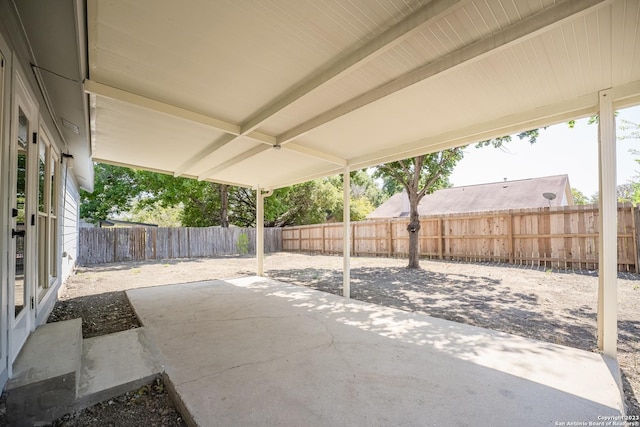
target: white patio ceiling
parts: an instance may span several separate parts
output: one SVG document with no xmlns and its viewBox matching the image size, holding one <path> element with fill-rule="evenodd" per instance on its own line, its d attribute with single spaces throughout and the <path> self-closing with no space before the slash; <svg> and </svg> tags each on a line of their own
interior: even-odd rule
<svg viewBox="0 0 640 427">
<path fill-rule="evenodd" d="M 271 0 L 191 0 L 183 3 L 170 0 L 88 1 L 88 18 L 89 77 L 84 88 L 90 95 L 93 160 L 252 187 L 275 188 L 342 172 L 346 166 L 355 169 L 596 113 L 599 91 L 612 87 L 616 108 L 640 103 L 640 0 L 503 0 Z"/>
</svg>

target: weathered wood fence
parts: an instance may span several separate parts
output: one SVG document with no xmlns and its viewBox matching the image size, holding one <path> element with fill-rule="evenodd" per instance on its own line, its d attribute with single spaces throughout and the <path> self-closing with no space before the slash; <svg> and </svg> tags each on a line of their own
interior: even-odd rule
<svg viewBox="0 0 640 427">
<path fill-rule="evenodd" d="M 441 216 L 426 216 L 421 218 L 420 241 L 421 257 L 453 260 L 502 262 L 514 264 L 550 267 L 568 269 L 596 269 L 598 264 L 598 208 L 590 205 L 520 210 L 515 210 Z M 381 256 L 406 256 L 408 252 L 409 238 L 407 229 L 408 218 L 355 222 L 351 224 L 352 241 L 351 250 L 352 255 Z M 286 251 L 299 251 L 329 254 L 342 254 L 342 223 L 327 224 L 290 227 L 284 228 L 282 234 L 282 248 Z M 640 216 L 631 204 L 618 204 L 618 268 L 622 271 L 638 271 L 638 226 Z"/>
<path fill-rule="evenodd" d="M 126 261 L 137 261 L 159 259 L 206 257 L 215 256 L 240 254 L 243 248 L 238 244 L 244 239 L 247 243 L 246 248 L 248 254 L 255 254 L 255 246 L 256 234 L 254 228 L 222 228 L 218 227 L 198 228 L 169 228 L 141 227 L 139 228 L 81 228 L 79 235 L 79 265 L 88 265 Z M 276 252 L 282 250 L 282 241 L 281 228 L 265 228 L 265 252 Z M 247 235 L 246 240 L 240 235 Z"/>
</svg>

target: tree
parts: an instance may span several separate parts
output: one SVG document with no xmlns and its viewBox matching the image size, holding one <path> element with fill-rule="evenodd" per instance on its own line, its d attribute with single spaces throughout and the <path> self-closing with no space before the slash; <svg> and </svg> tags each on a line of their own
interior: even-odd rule
<svg viewBox="0 0 640 427">
<path fill-rule="evenodd" d="M 588 204 L 588 198 L 579 190 L 575 188 L 571 188 L 571 191 L 574 202 L 577 205 L 584 205 Z"/>
<path fill-rule="evenodd" d="M 377 184 L 374 177 L 375 169 L 369 170 L 362 169 L 350 172 L 350 221 L 360 221 L 366 219 L 366 216 L 389 197 Z M 337 196 L 337 202 L 335 207 L 329 218 L 331 221 L 343 222 L 343 174 L 327 178 L 327 181 L 334 186 Z"/>
<path fill-rule="evenodd" d="M 506 136 L 498 137 L 476 143 L 476 148 L 480 148 L 488 146 L 492 146 L 495 148 L 500 148 L 513 140 L 511 135 Z M 520 141 L 521 140 L 528 139 L 530 144 L 536 143 L 538 138 L 540 134 L 540 129 L 534 129 L 526 131 L 516 134 Z M 541 129 L 547 129 L 545 127 Z M 570 124 L 571 128 L 573 126 Z"/>
<path fill-rule="evenodd" d="M 636 139 L 640 139 L 640 124 L 636 123 L 626 120 L 621 120 L 621 123 L 619 127 L 621 134 L 618 138 L 619 140 Z"/>
<path fill-rule="evenodd" d="M 390 190 L 395 194 L 399 184 L 406 190 L 410 204 L 410 220 L 407 228 L 409 232 L 409 268 L 419 268 L 419 239 L 418 234 L 420 227 L 418 211 L 418 204 L 424 196 L 438 189 L 450 186 L 448 179 L 454 167 L 463 157 L 464 146 L 410 159 L 378 166 L 375 176 L 383 179 L 383 189 Z M 512 141 L 512 136 L 508 135 L 483 141 L 477 143 L 476 148 L 491 146 L 495 148 L 500 148 Z M 520 140 L 528 139 L 531 144 L 535 143 L 540 133 L 540 129 L 533 129 L 516 134 Z"/>
<path fill-rule="evenodd" d="M 140 202 L 141 206 L 150 208 L 159 207 L 164 208 L 182 206 L 179 217 L 183 226 L 201 227 L 210 226 L 228 226 L 228 214 L 222 202 L 227 196 L 229 189 L 227 185 L 185 178 L 145 171 L 138 171 L 135 176 L 141 189 Z"/>
<path fill-rule="evenodd" d="M 268 226 L 277 227 L 291 225 L 314 224 L 326 222 L 328 218 L 335 214 L 341 199 L 341 193 L 325 178 L 275 190 L 273 196 L 266 199 L 265 206 L 265 222 Z"/>
<path fill-rule="evenodd" d="M 291 225 L 314 224 L 325 222 L 335 213 L 338 202 L 341 196 L 335 187 L 326 179 L 322 179 L 303 183 L 275 190 L 272 196 L 265 199 L 264 210 L 265 226 L 272 227 L 279 227 Z M 255 191 L 250 189 L 242 188 L 229 194 L 230 222 L 236 225 L 247 227 L 255 226 L 256 208 Z"/>
<path fill-rule="evenodd" d="M 391 179 L 401 184 L 406 191 L 410 202 L 410 215 L 407 229 L 409 233 L 409 261 L 408 268 L 419 268 L 419 236 L 420 224 L 418 206 L 423 197 L 448 184 L 448 178 L 454 167 L 463 157 L 463 147 L 455 148 L 378 166 L 376 176 L 386 179 Z"/>
<path fill-rule="evenodd" d="M 80 196 L 81 201 L 80 210 L 80 217 L 93 221 L 98 221 L 130 210 L 134 199 L 139 195 L 140 189 L 136 180 L 136 173 L 133 169 L 105 164 L 99 163 L 95 163 L 94 168 L 95 174 L 94 191 L 90 193 L 81 189 Z"/>
<path fill-rule="evenodd" d="M 159 206 L 143 206 L 139 203 L 135 203 L 128 219 L 135 222 L 155 224 L 161 227 L 179 227 L 182 225 L 180 219 L 182 212 L 182 205 L 165 207 Z"/>
</svg>

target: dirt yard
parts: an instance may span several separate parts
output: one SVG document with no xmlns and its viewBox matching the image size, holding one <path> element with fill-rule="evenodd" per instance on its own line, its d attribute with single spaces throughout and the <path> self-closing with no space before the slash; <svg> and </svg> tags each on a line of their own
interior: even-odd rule
<svg viewBox="0 0 640 427">
<path fill-rule="evenodd" d="M 595 272 L 567 272 L 501 265 L 430 261 L 422 260 L 420 270 L 405 269 L 406 260 L 381 258 L 351 258 L 352 298 L 409 311 L 418 311 L 437 317 L 591 351 L 596 351 L 596 304 L 598 279 Z M 84 337 L 100 335 L 139 326 L 124 294 L 126 289 L 253 275 L 255 271 L 255 259 L 243 257 L 227 257 L 210 259 L 172 260 L 157 262 L 111 264 L 79 269 L 76 275 L 69 280 L 49 321 L 82 316 Z M 619 311 L 619 360 L 622 369 L 628 415 L 640 415 L 640 275 L 621 274 L 618 281 Z M 265 272 L 270 278 L 341 295 L 342 258 L 338 257 L 277 253 L 266 257 Z M 127 399 L 122 397 L 105 406 L 111 412 L 103 419 L 128 424 L 144 419 L 144 405 L 126 405 Z M 98 405 L 80 413 L 71 414 L 55 425 L 83 425 L 83 416 L 99 421 L 102 408 Z M 164 400 L 160 407 L 154 406 L 154 412 L 175 413 L 169 401 Z M 170 425 L 183 425 L 177 414 Z M 113 405 L 123 405 L 119 410 L 113 411 Z"/>
</svg>

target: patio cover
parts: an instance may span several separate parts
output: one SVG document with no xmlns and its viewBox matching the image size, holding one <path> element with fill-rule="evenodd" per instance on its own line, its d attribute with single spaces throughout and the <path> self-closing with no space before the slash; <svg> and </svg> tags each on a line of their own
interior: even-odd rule
<svg viewBox="0 0 640 427">
<path fill-rule="evenodd" d="M 635 0 L 546 0 L 464 1 L 442 0 L 332 0 L 222 1 L 123 0 L 108 2 L 89 0 L 87 7 L 89 73 L 84 88 L 90 95 L 93 160 L 250 187 L 276 188 L 343 172 L 345 166 L 352 170 L 597 113 L 599 90 L 611 88 L 616 108 L 638 103 L 640 92 L 639 2 Z"/>
<path fill-rule="evenodd" d="M 183 3 L 170 0 L 66 1 L 13 0 L 30 44 L 33 72 L 44 83 L 47 99 L 77 164 L 76 175 L 84 188 L 92 188 L 91 160 L 259 189 L 257 198 L 258 274 L 262 273 L 261 235 L 263 191 L 546 125 L 600 113 L 600 281 L 598 315 L 599 346 L 610 356 L 616 356 L 616 288 L 615 109 L 640 104 L 640 0 L 270 0 L 191 0 Z M 345 173 L 344 294 L 349 295 L 349 253 L 348 201 L 349 175 Z M 79 130 L 71 135 L 63 119 L 72 116 Z M 91 147 L 82 144 L 90 134 Z M 88 111 L 88 119 L 77 119 Z"/>
</svg>

